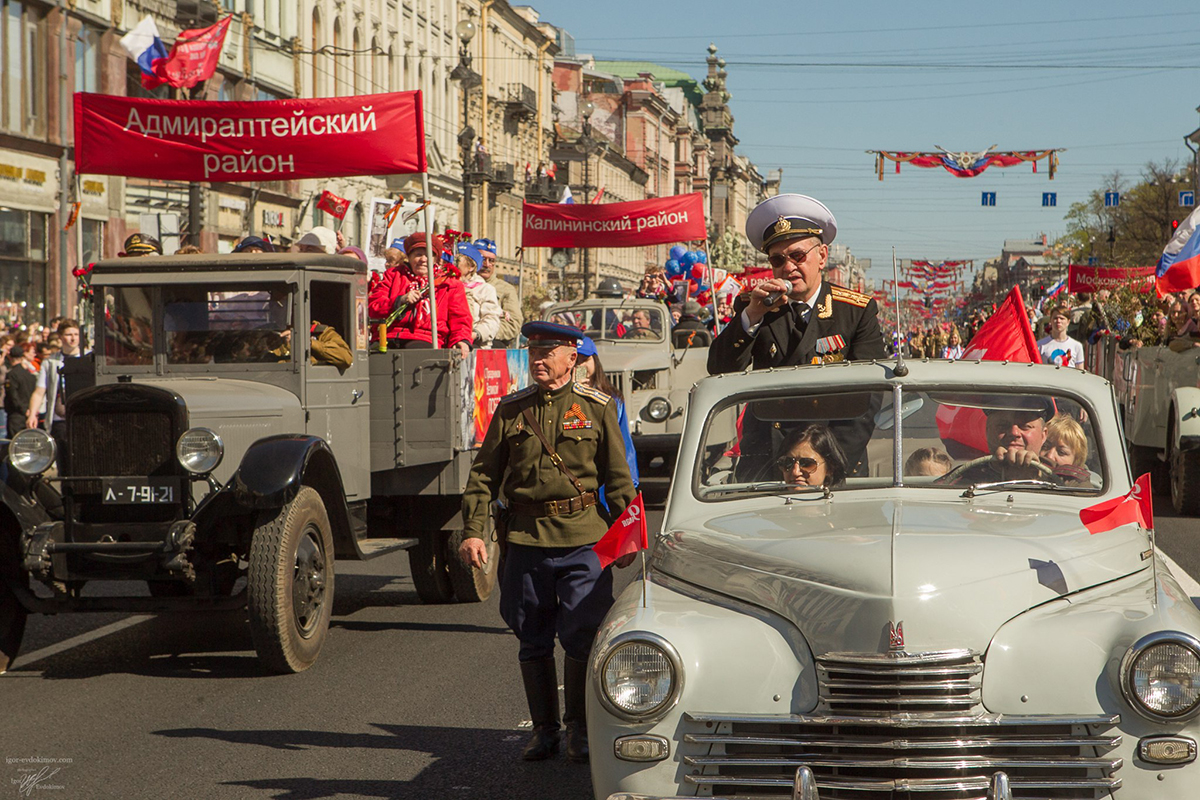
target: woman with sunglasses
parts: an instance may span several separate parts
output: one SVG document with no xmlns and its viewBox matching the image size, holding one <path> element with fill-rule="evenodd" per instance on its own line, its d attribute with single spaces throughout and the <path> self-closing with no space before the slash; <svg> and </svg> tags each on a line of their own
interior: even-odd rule
<svg viewBox="0 0 1200 800">
<path fill-rule="evenodd" d="M 785 483 L 801 486 L 822 486 L 832 489 L 844 482 L 846 476 L 845 457 L 837 440 L 828 426 L 817 422 L 789 433 L 781 448 L 782 455 L 775 462 Z"/>
</svg>

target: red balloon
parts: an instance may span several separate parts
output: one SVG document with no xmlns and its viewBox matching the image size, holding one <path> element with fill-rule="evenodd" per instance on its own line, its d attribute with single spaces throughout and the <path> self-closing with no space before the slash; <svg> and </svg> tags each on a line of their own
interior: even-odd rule
<svg viewBox="0 0 1200 800">
<path fill-rule="evenodd" d="M 707 267 L 702 264 L 695 264 L 692 268 L 691 273 L 693 278 L 694 278 L 698 281 L 702 281 L 705 275 Z"/>
</svg>

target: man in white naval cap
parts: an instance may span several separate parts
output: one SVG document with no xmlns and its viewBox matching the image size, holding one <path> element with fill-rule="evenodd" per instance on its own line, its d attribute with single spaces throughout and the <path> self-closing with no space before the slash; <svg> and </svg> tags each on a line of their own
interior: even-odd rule
<svg viewBox="0 0 1200 800">
<path fill-rule="evenodd" d="M 759 204 L 748 217 L 746 232 L 752 244 L 767 254 L 774 276 L 734 302 L 735 319 L 718 335 L 709 352 L 708 369 L 711 374 L 741 371 L 752 365 L 755 369 L 886 357 L 879 326 L 877 305 L 871 296 L 824 282 L 823 277 L 831 243 L 836 235 L 836 219 L 824 204 L 808 196 L 782 193 Z"/>
<path fill-rule="evenodd" d="M 800 194 L 781 194 L 759 204 L 748 217 L 746 233 L 752 244 L 767 254 L 774 276 L 735 300 L 733 320 L 717 336 L 710 349 L 707 365 L 711 374 L 742 371 L 751 366 L 756 369 L 884 358 L 886 354 L 879 326 L 877 305 L 873 297 L 823 281 L 831 241 L 836 237 L 836 220 L 828 208 L 816 199 Z M 785 432 L 777 425 L 767 425 L 748 412 L 744 422 L 741 450 L 745 457 L 739 473 L 757 480 L 767 476 L 751 475 L 757 463 L 769 463 Z M 830 425 L 846 455 L 848 474 L 858 474 L 872 428 L 868 415 L 860 419 L 834 422 Z"/>
</svg>

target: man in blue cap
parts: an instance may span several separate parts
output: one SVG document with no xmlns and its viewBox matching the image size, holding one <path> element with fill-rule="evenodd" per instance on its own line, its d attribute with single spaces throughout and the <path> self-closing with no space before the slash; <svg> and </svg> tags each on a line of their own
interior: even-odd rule
<svg viewBox="0 0 1200 800">
<path fill-rule="evenodd" d="M 592 547 L 635 497 L 614 399 L 573 379 L 581 330 L 541 320 L 525 324 L 521 331 L 528 339 L 532 386 L 504 398 L 498 405 L 471 470 L 463 500 L 464 540 L 458 554 L 466 565 L 482 570 L 488 556 L 483 538 L 492 502 L 504 499 L 507 546 L 500 573 L 501 615 L 520 640 L 519 660 L 534 731 L 520 758 L 543 761 L 559 749 L 560 721 L 554 644 L 556 635 L 565 652 L 563 682 L 568 759 L 588 763 L 585 708 L 587 661 L 597 629 L 613 601 L 611 569 L 602 569 Z M 600 486 L 606 487 L 607 515 L 597 503 Z M 621 568 L 632 561 L 632 554 L 616 562 Z"/>
<path fill-rule="evenodd" d="M 523 318 L 518 292 L 513 285 L 496 274 L 497 245 L 493 240 L 482 238 L 474 242 L 482 257 L 483 261 L 478 271 L 479 276 L 489 283 L 496 291 L 503 313 L 500 329 L 493 343 L 494 348 L 509 348 L 517 346 L 517 336 L 521 329 Z"/>
</svg>

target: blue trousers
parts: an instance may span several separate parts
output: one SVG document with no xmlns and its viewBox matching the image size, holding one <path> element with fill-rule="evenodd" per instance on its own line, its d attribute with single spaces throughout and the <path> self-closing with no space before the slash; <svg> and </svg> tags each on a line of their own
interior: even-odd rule
<svg viewBox="0 0 1200 800">
<path fill-rule="evenodd" d="M 520 640 L 519 661 L 533 661 L 553 656 L 556 635 L 567 656 L 577 660 L 586 660 L 600 624 L 613 602 L 613 581 L 611 568 L 601 570 L 598 558 L 590 546 L 549 548 L 510 544 L 507 549 L 500 581 L 501 594 L 500 605 L 502 617 Z"/>
</svg>

